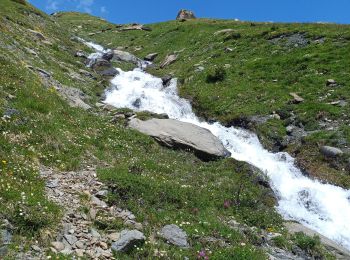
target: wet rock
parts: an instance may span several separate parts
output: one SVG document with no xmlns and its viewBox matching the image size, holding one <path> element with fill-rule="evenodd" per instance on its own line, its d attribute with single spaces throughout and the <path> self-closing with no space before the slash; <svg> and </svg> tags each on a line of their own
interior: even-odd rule
<svg viewBox="0 0 350 260">
<path fill-rule="evenodd" d="M 109 61 L 102 59 L 96 59 L 92 64 L 91 66 L 94 71 L 98 74 L 102 76 L 111 77 L 117 76 L 119 72 L 115 69 Z"/>
<path fill-rule="evenodd" d="M 320 149 L 320 151 L 324 156 L 334 158 L 338 156 L 343 154 L 343 151 L 338 148 L 329 146 L 322 146 Z"/>
<path fill-rule="evenodd" d="M 132 104 L 134 107 L 139 109 L 141 106 L 141 99 L 139 98 L 137 98 Z"/>
<path fill-rule="evenodd" d="M 293 92 L 291 92 L 290 95 L 291 96 L 293 97 L 292 103 L 296 104 L 300 103 L 304 101 L 304 99 L 297 94 Z"/>
<path fill-rule="evenodd" d="M 292 234 L 294 234 L 300 232 L 312 237 L 316 235 L 316 236 L 320 237 L 321 242 L 326 248 L 328 250 L 337 257 L 335 258 L 338 259 L 350 259 L 350 251 L 346 249 L 327 238 L 317 232 L 306 227 L 298 223 L 294 222 L 286 222 L 285 225 L 288 231 Z"/>
<path fill-rule="evenodd" d="M 116 242 L 112 243 L 112 250 L 119 252 L 119 251 L 124 252 L 126 252 L 130 250 L 135 246 L 142 245 L 145 240 L 145 236 L 140 231 L 136 230 L 123 230 L 120 234 L 119 238 Z"/>
<path fill-rule="evenodd" d="M 144 59 L 144 60 L 152 62 L 158 55 L 158 53 L 150 53 L 152 54 L 148 54 Z"/>
<path fill-rule="evenodd" d="M 162 80 L 163 86 L 165 87 L 169 86 L 170 83 L 173 77 L 169 75 L 167 75 L 161 78 Z"/>
<path fill-rule="evenodd" d="M 103 54 L 102 59 L 109 61 L 110 61 L 112 60 L 114 56 L 114 52 L 111 50 L 107 51 L 107 52 Z"/>
<path fill-rule="evenodd" d="M 153 119 L 144 121 L 134 118 L 129 121 L 129 127 L 137 130 L 147 135 L 152 136 L 155 140 L 164 145 L 171 148 L 188 149 L 193 151 L 200 158 L 204 160 L 211 160 L 229 156 L 230 152 L 225 148 L 219 139 L 208 130 L 190 123 L 186 123 L 171 119 Z"/>
<path fill-rule="evenodd" d="M 161 63 L 160 68 L 163 68 L 172 64 L 177 60 L 178 56 L 179 55 L 173 54 L 169 54 L 171 55 L 167 55 L 164 61 Z"/>
<path fill-rule="evenodd" d="M 191 19 L 196 19 L 194 12 L 193 12 L 189 10 L 181 9 L 178 14 L 176 18 L 176 20 L 182 20 L 186 19 L 184 20 Z"/>
<path fill-rule="evenodd" d="M 87 59 L 88 55 L 81 50 L 79 50 L 75 52 L 74 56 L 76 57 L 83 58 Z"/>
<path fill-rule="evenodd" d="M 169 225 L 164 226 L 160 232 L 160 236 L 166 240 L 170 243 L 176 246 L 184 248 L 188 248 L 189 246 L 188 242 L 187 241 L 187 234 L 180 228 L 176 225 L 173 224 Z"/>
</svg>

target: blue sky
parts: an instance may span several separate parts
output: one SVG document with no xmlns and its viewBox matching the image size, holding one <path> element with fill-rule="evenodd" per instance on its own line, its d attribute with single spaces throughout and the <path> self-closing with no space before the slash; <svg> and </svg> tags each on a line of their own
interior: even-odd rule
<svg viewBox="0 0 350 260">
<path fill-rule="evenodd" d="M 350 23 L 350 0 L 122 0 L 28 0 L 37 7 L 48 13 L 59 11 L 76 11 L 87 12 L 104 18 L 115 23 L 129 23 L 133 22 L 148 23 L 171 20 L 175 18 L 178 10 L 183 8 L 193 10 L 198 17 L 237 19 L 249 21 L 301 22 L 321 22 Z"/>
</svg>

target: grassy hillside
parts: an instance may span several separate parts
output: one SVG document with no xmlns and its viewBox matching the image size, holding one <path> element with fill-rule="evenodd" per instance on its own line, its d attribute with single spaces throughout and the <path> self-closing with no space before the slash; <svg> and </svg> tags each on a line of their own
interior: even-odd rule
<svg viewBox="0 0 350 260">
<path fill-rule="evenodd" d="M 282 220 L 274 210 L 275 201 L 269 189 L 259 184 L 256 174 L 245 164 L 229 159 L 204 163 L 190 153 L 163 148 L 150 138 L 125 127 L 125 119 L 114 123 L 109 122 L 115 113 L 103 111 L 94 105 L 99 98 L 96 94 L 108 86 L 105 80 L 90 70 L 87 76 L 84 60 L 73 56 L 78 49 L 89 50 L 70 39 L 80 22 L 85 31 L 78 32 L 86 38 L 91 29 L 95 30 L 109 24 L 95 18 L 70 13 L 71 18 L 77 17 L 76 25 L 68 32 L 67 22 L 59 21 L 20 1 L 1 0 L 0 5 L 0 113 L 1 117 L 0 158 L 0 230 L 5 219 L 12 225 L 11 231 L 14 237 L 4 259 L 18 259 L 17 252 L 29 250 L 34 241 L 50 255 L 49 243 L 55 239 L 57 231 L 62 228 L 59 223 L 65 209 L 48 200 L 45 191 L 45 183 L 39 174 L 40 167 L 48 167 L 60 172 L 77 171 L 90 166 L 97 167 L 98 176 L 109 188 L 108 205 L 114 205 L 131 210 L 142 224 L 148 242 L 141 249 L 120 255 L 120 259 L 153 258 L 157 251 L 171 259 L 188 257 L 192 259 L 197 257 L 198 251 L 203 250 L 214 259 L 263 259 L 267 256 L 261 245 L 261 234 L 281 231 L 282 235 L 275 245 L 289 251 L 298 240 L 286 234 L 282 227 Z M 135 32 L 110 38 L 111 44 L 100 34 L 95 40 L 108 46 L 119 44 L 128 45 L 130 50 L 139 43 L 144 42 L 144 49 L 136 54 L 143 55 L 153 50 L 162 51 L 161 58 L 178 43 L 169 41 L 171 33 L 173 41 L 179 41 L 176 50 L 183 49 L 190 41 L 183 41 L 174 34 L 179 30 L 190 31 L 189 23 L 179 24 L 173 22 L 166 24 L 152 25 L 155 30 L 148 35 L 150 41 L 146 41 L 145 33 Z M 177 223 L 188 233 L 191 249 L 183 250 L 169 245 L 154 235 L 162 225 Z M 61 85 L 72 87 L 82 91 L 86 97 L 85 101 L 93 107 L 88 111 L 70 106 L 56 88 Z M 159 74 L 172 72 L 183 79 L 192 74 L 191 62 L 180 69 L 189 49 L 185 49 L 178 63 L 162 71 L 152 71 Z M 95 227 L 102 233 L 124 229 L 123 223 L 116 219 L 95 221 Z M 205 109 L 207 102 L 202 103 L 203 113 L 212 114 L 219 117 L 226 102 L 218 99 L 215 106 Z M 193 96 L 196 105 L 201 103 L 199 94 L 195 99 L 196 88 L 194 84 L 181 86 L 182 95 Z M 202 90 L 208 92 L 213 85 L 203 83 L 199 74 L 192 81 L 203 85 Z M 234 219 L 247 225 L 243 231 L 228 225 Z M 308 251 L 318 254 L 324 253 L 318 243 Z M 225 242 L 225 246 L 205 241 L 209 237 Z M 194 22 L 207 24 L 211 34 L 214 30 L 210 25 L 211 21 Z M 60 255 L 57 259 L 70 259 L 73 257 Z M 224 89 L 225 83 L 218 83 L 216 87 Z M 217 59 L 231 58 L 223 55 Z M 229 80 L 235 74 L 228 73 Z M 86 197 L 82 190 L 81 199 Z M 216 113 L 212 111 L 217 104 Z M 156 38 L 159 46 L 154 45 Z M 196 48 L 198 53 L 203 51 Z"/>
<path fill-rule="evenodd" d="M 276 151 L 287 151 L 297 158 L 298 163 L 308 175 L 348 188 L 350 187 L 350 162 L 349 155 L 350 133 L 350 107 L 349 103 L 350 93 L 350 26 L 333 24 L 298 24 L 256 23 L 225 20 L 215 20 L 201 19 L 184 21 L 172 21 L 148 25 L 153 31 L 121 31 L 118 26 L 90 16 L 73 13 L 63 13 L 58 15 L 60 23 L 71 28 L 72 32 L 112 48 L 121 48 L 142 57 L 155 52 L 159 54 L 155 61 L 156 67 L 148 70 L 153 74 L 161 76 L 169 74 L 180 79 L 180 94 L 190 100 L 198 114 L 209 120 L 218 120 L 226 124 L 246 127 L 257 133 L 264 144 L 268 149 Z M 322 145 L 335 146 L 346 152 L 341 158 L 331 159 L 324 157 L 319 150 Z M 164 68 L 158 67 L 167 55 L 174 53 L 179 56 L 176 62 Z M 295 93 L 305 100 L 296 104 L 290 93 Z M 297 127 L 296 134 L 287 132 L 287 126 Z M 334 79 L 336 83 L 327 85 L 327 79 Z M 306 136 L 298 134 L 298 131 L 306 132 Z"/>
</svg>

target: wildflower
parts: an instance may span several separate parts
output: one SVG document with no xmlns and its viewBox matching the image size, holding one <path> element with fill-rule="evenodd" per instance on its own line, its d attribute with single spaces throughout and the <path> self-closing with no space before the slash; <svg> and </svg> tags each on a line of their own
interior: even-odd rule
<svg viewBox="0 0 350 260">
<path fill-rule="evenodd" d="M 229 208 L 231 204 L 230 201 L 226 200 L 224 202 L 224 208 L 227 209 Z"/>
<path fill-rule="evenodd" d="M 6 165 L 7 163 L 7 161 L 6 160 L 2 160 L 2 164 Z"/>
<path fill-rule="evenodd" d="M 199 252 L 197 258 L 198 259 L 202 259 L 209 260 L 209 258 L 206 254 L 205 250 L 203 250 Z"/>
</svg>

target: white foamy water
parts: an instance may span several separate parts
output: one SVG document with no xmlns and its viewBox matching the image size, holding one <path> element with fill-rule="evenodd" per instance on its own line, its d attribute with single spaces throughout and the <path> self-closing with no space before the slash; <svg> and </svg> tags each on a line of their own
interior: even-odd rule
<svg viewBox="0 0 350 260">
<path fill-rule="evenodd" d="M 157 113 L 166 113 L 171 118 L 197 125 L 208 129 L 221 140 L 225 147 L 232 153 L 232 157 L 238 160 L 246 162 L 255 166 L 267 174 L 271 185 L 278 198 L 277 210 L 285 219 L 297 221 L 350 249 L 350 191 L 328 184 L 323 184 L 318 181 L 312 180 L 302 175 L 301 171 L 294 165 L 294 160 L 288 153 L 272 153 L 264 149 L 255 134 L 239 128 L 223 126 L 219 123 L 210 124 L 202 121 L 193 113 L 190 103 L 186 100 L 178 97 L 176 80 L 172 80 L 170 86 L 163 87 L 162 80 L 144 72 L 139 69 L 127 72 L 118 69 L 120 73 L 111 81 L 114 87 L 106 93 L 106 98 L 105 102 L 119 108 L 128 108 L 138 111 L 149 111 Z"/>
</svg>

